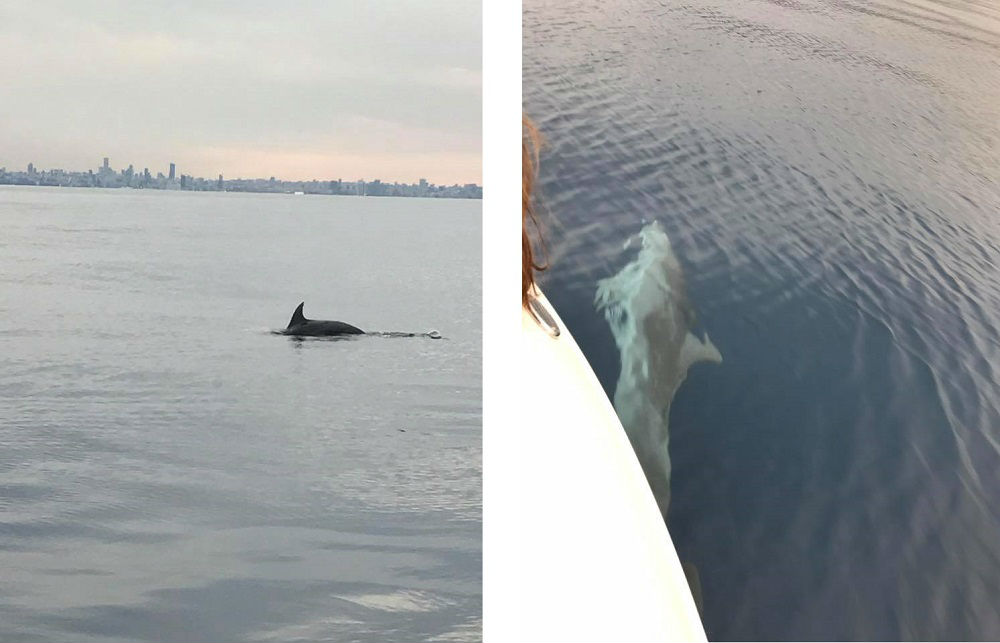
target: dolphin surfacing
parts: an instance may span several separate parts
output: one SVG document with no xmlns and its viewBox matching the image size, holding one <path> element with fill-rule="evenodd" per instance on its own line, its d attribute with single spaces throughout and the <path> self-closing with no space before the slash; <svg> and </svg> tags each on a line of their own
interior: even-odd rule
<svg viewBox="0 0 1000 643">
<path fill-rule="evenodd" d="M 282 332 L 282 334 L 302 337 L 307 336 L 315 337 L 334 336 L 355 335 L 366 334 L 361 329 L 346 323 L 338 321 L 320 320 L 312 320 L 305 318 L 303 313 L 304 301 L 296 308 L 288 325 Z"/>
</svg>

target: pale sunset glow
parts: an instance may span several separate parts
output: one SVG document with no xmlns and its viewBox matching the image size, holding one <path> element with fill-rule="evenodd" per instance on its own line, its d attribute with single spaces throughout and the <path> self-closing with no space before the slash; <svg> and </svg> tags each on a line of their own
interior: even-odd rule
<svg viewBox="0 0 1000 643">
<path fill-rule="evenodd" d="M 480 5 L 473 2 L 300 2 L 290 5 L 248 1 L 238 6 L 185 1 L 162 5 L 128 2 L 87 3 L 63 2 L 5 4 L 0 10 L 0 82 L 4 88 L 3 117 L 0 121 L 0 167 L 22 169 L 32 162 L 37 168 L 96 169 L 107 155 L 116 169 L 130 165 L 163 173 L 173 161 L 179 173 L 207 177 L 276 177 L 289 180 L 374 179 L 415 183 L 420 177 L 439 184 L 481 183 L 481 82 Z"/>
</svg>

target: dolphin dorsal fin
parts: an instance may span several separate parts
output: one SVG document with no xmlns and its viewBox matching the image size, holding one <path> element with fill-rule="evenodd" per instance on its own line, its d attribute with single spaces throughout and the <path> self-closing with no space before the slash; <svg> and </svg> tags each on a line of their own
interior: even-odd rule
<svg viewBox="0 0 1000 643">
<path fill-rule="evenodd" d="M 304 302 L 301 302 L 295 310 L 291 319 L 288 325 L 288 328 L 304 323 L 307 321 L 303 314 Z"/>
</svg>

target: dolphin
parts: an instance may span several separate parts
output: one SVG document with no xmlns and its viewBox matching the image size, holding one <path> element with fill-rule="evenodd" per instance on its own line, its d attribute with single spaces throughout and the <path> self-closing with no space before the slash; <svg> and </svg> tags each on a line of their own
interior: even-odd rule
<svg viewBox="0 0 1000 643">
<path fill-rule="evenodd" d="M 338 321 L 318 320 L 308 320 L 303 313 L 304 302 L 301 302 L 295 310 L 287 328 L 283 330 L 281 334 L 296 336 L 334 336 L 357 335 L 366 334 L 361 329 L 346 323 Z"/>
<path fill-rule="evenodd" d="M 695 309 L 686 292 L 682 267 L 661 224 L 655 220 L 642 228 L 626 245 L 641 243 L 638 255 L 617 274 L 599 281 L 595 297 L 596 308 L 603 311 L 620 353 L 620 371 L 613 398 L 614 407 L 629 438 L 663 516 L 667 516 L 670 501 L 669 414 L 674 396 L 686 378 L 689 369 L 698 362 L 722 363 L 722 356 L 706 333 L 700 339 L 692 330 L 696 321 Z"/>
</svg>

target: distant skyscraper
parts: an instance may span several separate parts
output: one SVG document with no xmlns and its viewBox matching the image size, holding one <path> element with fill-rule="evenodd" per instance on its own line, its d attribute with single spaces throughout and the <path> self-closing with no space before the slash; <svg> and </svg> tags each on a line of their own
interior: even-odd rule
<svg viewBox="0 0 1000 643">
<path fill-rule="evenodd" d="M 28 174 L 34 174 L 35 170 L 35 169 L 32 163 L 28 163 L 27 170 Z"/>
<path fill-rule="evenodd" d="M 220 174 L 218 178 L 218 187 L 219 191 L 224 189 L 223 178 L 223 174 Z"/>
<path fill-rule="evenodd" d="M 170 163 L 169 166 L 169 179 L 174 181 L 175 177 L 175 171 L 176 173 L 175 163 Z"/>
<path fill-rule="evenodd" d="M 107 170 L 110 169 L 109 166 L 109 157 L 104 157 L 103 160 L 103 169 Z"/>
</svg>

